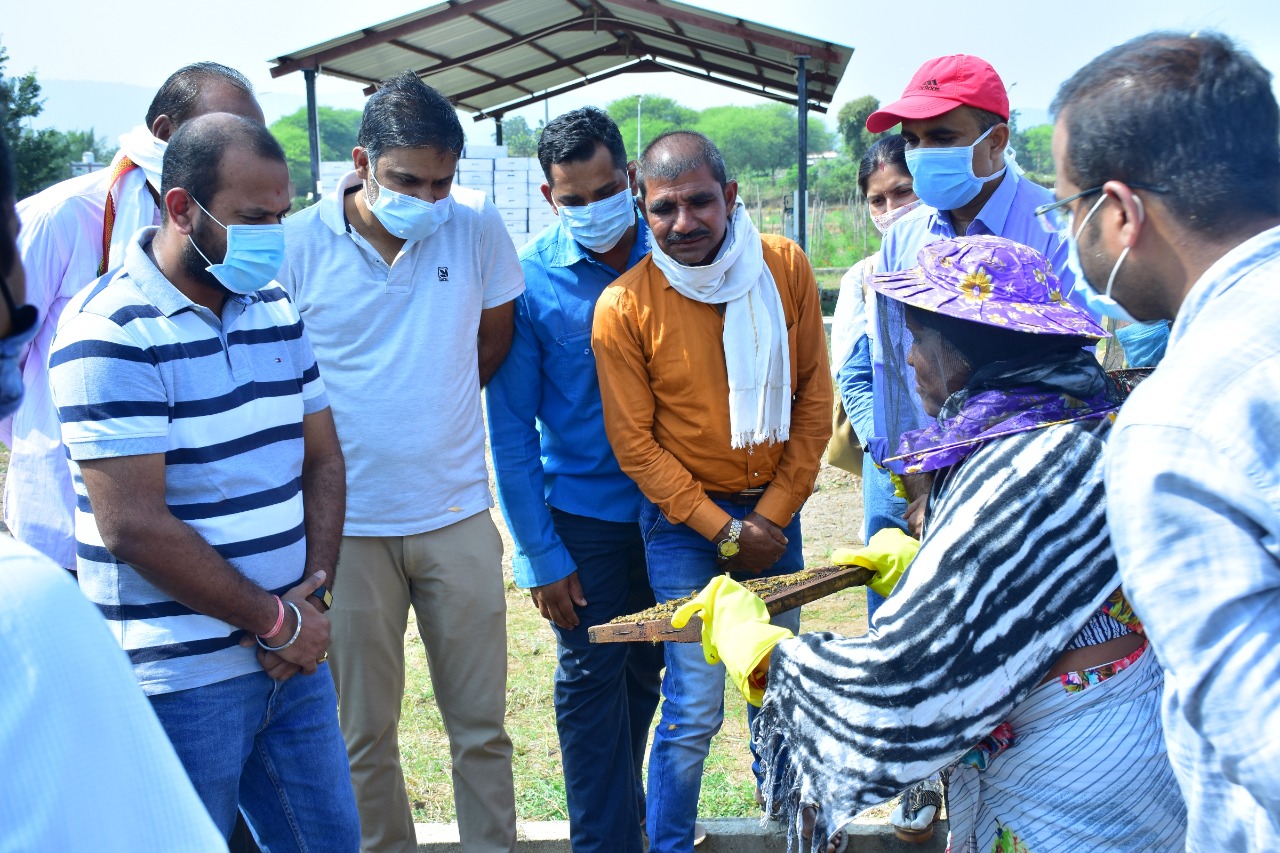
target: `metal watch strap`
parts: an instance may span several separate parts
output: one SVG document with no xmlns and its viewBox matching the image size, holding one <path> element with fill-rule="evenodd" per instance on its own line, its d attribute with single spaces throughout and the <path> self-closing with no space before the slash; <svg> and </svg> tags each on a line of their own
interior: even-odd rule
<svg viewBox="0 0 1280 853">
<path fill-rule="evenodd" d="M 727 537 L 716 543 L 717 554 L 720 559 L 727 559 L 737 555 L 738 550 L 738 542 L 742 529 L 742 521 L 738 519 L 732 519 L 729 525 L 729 532 Z"/>
</svg>

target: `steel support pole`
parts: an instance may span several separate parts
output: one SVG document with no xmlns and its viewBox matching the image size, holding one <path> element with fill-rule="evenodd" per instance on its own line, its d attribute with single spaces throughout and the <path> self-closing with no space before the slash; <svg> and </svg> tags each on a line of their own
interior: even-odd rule
<svg viewBox="0 0 1280 853">
<path fill-rule="evenodd" d="M 797 242 L 802 250 L 807 249 L 807 115 L 807 56 L 796 55 L 797 65 L 798 95 L 797 102 L 798 118 L 798 191 L 795 215 L 797 226 Z"/>
<path fill-rule="evenodd" d="M 320 142 L 318 124 L 318 111 L 316 93 L 316 69 L 305 69 L 303 72 L 306 90 L 308 132 L 310 155 L 310 164 L 312 184 L 311 190 L 316 200 L 321 197 L 320 176 Z"/>
</svg>

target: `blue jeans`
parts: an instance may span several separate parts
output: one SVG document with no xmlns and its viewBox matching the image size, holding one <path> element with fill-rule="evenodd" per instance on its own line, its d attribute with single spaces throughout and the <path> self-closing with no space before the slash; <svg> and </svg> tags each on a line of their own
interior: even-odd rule
<svg viewBox="0 0 1280 853">
<path fill-rule="evenodd" d="M 659 698 L 663 653 L 661 645 L 642 643 L 590 644 L 587 629 L 623 615 L 646 609 L 656 603 L 647 576 L 643 541 L 638 524 L 603 521 L 551 508 L 554 528 L 573 560 L 587 605 L 575 609 L 580 625 L 571 631 L 551 624 L 559 642 L 554 697 L 569 816 L 571 848 L 576 853 L 643 853 L 640 824 L 644 814 L 643 759 L 648 733 Z"/>
<path fill-rule="evenodd" d="M 700 643 L 664 643 L 666 670 L 661 684 L 664 700 L 650 755 L 648 778 L 647 826 L 650 840 L 650 853 L 691 853 L 693 837 L 704 762 L 713 736 L 720 730 L 724 714 L 725 671 L 723 664 L 707 665 Z M 716 546 L 691 528 L 669 522 L 656 506 L 646 501 L 642 505 L 640 519 L 652 588 L 659 603 L 696 593 L 721 572 L 716 561 Z M 786 574 L 803 569 L 802 539 L 799 512 L 783 531 L 790 543 L 778 562 L 760 576 Z M 798 632 L 800 613 L 799 608 L 774 617 L 773 622 Z M 716 501 L 719 506 L 735 518 L 744 518 L 754 507 Z M 753 722 L 756 709 L 748 704 L 748 723 Z M 734 574 L 737 580 L 751 579 L 752 575 Z"/>
<path fill-rule="evenodd" d="M 868 542 L 873 535 L 880 530 L 895 527 L 907 532 L 907 524 L 903 516 L 907 507 L 907 501 L 895 495 L 889 471 L 870 463 L 869 458 L 863 472 L 864 542 Z M 866 591 L 868 604 L 867 613 L 869 622 L 876 609 L 886 599 L 867 586 Z"/>
<path fill-rule="evenodd" d="M 263 853 L 287 851 L 358 851 L 360 843 L 359 824 L 345 748 L 337 721 L 337 698 L 327 663 L 311 676 L 299 674 L 282 683 L 274 681 L 262 671 L 197 688 L 148 697 L 201 799 L 220 831 L 228 838 L 235 824 L 237 809 L 242 809 L 255 839 Z"/>
</svg>

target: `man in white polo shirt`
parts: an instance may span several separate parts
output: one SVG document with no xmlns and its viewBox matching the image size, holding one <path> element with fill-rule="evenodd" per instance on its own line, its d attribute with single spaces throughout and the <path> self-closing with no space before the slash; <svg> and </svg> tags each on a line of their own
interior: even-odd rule
<svg viewBox="0 0 1280 853">
<path fill-rule="evenodd" d="M 451 185 L 464 137 L 455 111 L 446 99 L 408 72 L 381 85 L 364 109 L 353 171 L 322 202 L 286 220 L 287 262 L 279 277 L 299 307 L 327 384 L 348 468 L 347 512 L 333 611 L 333 664 L 366 853 L 418 849 L 399 759 L 397 733 L 404 684 L 404 634 L 411 605 L 428 655 L 435 696 L 450 738 L 455 804 L 464 851 L 513 851 L 515 822 L 510 740 L 505 733 L 506 637 L 501 542 L 490 514 L 480 390 L 508 353 L 513 329 L 513 301 L 523 290 L 522 270 L 498 212 L 481 194 Z"/>
<path fill-rule="evenodd" d="M 164 157 L 162 225 L 137 232 L 119 269 L 90 284 L 66 308 L 50 353 L 50 381 L 76 488 L 76 549 L 81 590 L 103 613 L 202 800 L 224 837 L 230 834 L 239 808 L 265 849 L 353 850 L 358 843 L 358 821 L 335 711 L 336 695 L 325 659 L 330 625 L 315 597 L 335 570 L 344 504 L 344 466 L 323 386 L 299 316 L 273 278 L 284 252 L 281 218 L 290 207 L 289 181 L 283 151 L 263 124 L 219 112 L 191 120 L 174 134 Z"/>
</svg>

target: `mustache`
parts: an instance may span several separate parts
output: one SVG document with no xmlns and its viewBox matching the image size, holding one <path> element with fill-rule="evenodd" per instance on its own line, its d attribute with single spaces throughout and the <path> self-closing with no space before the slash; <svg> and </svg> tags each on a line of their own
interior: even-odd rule
<svg viewBox="0 0 1280 853">
<path fill-rule="evenodd" d="M 673 231 L 668 234 L 664 242 L 669 245 L 674 245 L 699 239 L 710 236 L 711 234 L 710 230 L 705 228 L 700 228 L 686 234 Z"/>
</svg>

